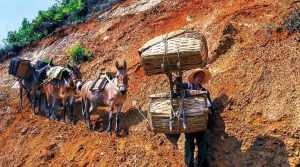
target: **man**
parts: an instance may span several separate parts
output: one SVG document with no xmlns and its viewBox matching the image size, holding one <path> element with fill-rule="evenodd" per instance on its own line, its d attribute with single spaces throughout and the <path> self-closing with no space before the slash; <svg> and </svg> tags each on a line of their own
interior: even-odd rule
<svg viewBox="0 0 300 167">
<path fill-rule="evenodd" d="M 196 139 L 196 141 L 198 149 L 198 166 L 207 166 L 208 164 L 207 159 L 206 161 L 207 151 L 207 145 L 208 141 L 206 132 L 196 132 L 194 133 L 186 133 L 185 136 L 185 162 L 188 167 L 194 167 L 194 161 L 195 141 Z M 211 77 L 211 75 L 209 71 L 204 69 L 197 69 L 193 71 L 188 75 L 188 83 L 181 84 L 177 85 L 179 87 L 184 89 L 199 90 L 207 91 L 208 100 L 207 103 L 209 108 L 211 109 L 212 113 L 209 117 L 209 128 L 212 125 L 214 112 L 212 108 L 212 102 L 210 98 L 209 92 L 201 85 L 205 84 Z"/>
</svg>

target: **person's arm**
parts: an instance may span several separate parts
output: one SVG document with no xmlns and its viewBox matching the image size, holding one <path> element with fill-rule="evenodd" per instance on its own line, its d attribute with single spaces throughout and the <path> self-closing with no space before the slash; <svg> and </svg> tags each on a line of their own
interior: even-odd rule
<svg viewBox="0 0 300 167">
<path fill-rule="evenodd" d="M 175 85 L 179 88 L 184 89 L 189 89 L 189 87 L 188 83 L 180 83 L 175 81 Z"/>
</svg>

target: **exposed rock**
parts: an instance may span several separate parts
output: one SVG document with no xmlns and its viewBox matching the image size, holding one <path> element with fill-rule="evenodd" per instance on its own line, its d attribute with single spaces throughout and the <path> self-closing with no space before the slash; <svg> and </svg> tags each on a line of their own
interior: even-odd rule
<svg viewBox="0 0 300 167">
<path fill-rule="evenodd" d="M 134 14 L 148 10 L 154 7 L 160 3 L 162 1 L 160 0 L 140 0 L 135 3 L 130 5 L 131 6 L 125 7 L 119 7 L 111 11 L 109 11 L 100 16 L 99 17 L 100 20 L 104 20 L 111 19 L 116 17 L 123 16 L 127 15 Z"/>
<path fill-rule="evenodd" d="M 237 32 L 237 31 L 231 23 L 230 23 L 226 25 L 223 31 L 223 33 L 220 40 L 218 45 L 216 49 L 212 52 L 212 57 L 210 61 L 210 63 L 211 63 L 217 59 L 220 55 L 224 54 L 233 46 L 235 42 L 234 38 Z"/>
</svg>

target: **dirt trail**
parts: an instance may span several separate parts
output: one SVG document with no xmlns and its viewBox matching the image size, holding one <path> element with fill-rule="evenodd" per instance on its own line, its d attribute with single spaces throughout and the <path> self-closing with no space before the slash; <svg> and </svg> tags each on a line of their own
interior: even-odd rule
<svg viewBox="0 0 300 167">
<path fill-rule="evenodd" d="M 128 135 L 118 138 L 99 132 L 88 131 L 81 121 L 74 125 L 51 121 L 39 116 L 31 116 L 31 112 L 16 113 L 16 91 L 8 89 L 13 83 L 13 78 L 7 76 L 7 62 L 0 65 L 1 82 L 1 92 L 9 96 L 0 101 L 1 114 L 0 125 L 0 166 L 183 166 L 183 136 L 179 139 L 179 150 L 174 150 L 169 140 L 163 134 L 155 134 L 147 130 L 145 121 L 137 112 L 128 110 L 131 106 L 133 101 L 137 101 L 144 111 L 147 111 L 148 95 L 162 91 L 166 91 L 168 83 L 165 76 L 145 76 L 139 58 L 137 51 L 145 42 L 158 35 L 181 28 L 192 28 L 204 32 L 208 40 L 209 54 L 212 61 L 209 66 L 214 78 L 205 86 L 211 91 L 218 114 L 215 127 L 209 134 L 209 159 L 211 166 L 253 166 L 257 167 L 268 166 L 288 166 L 295 167 L 300 165 L 300 65 L 299 34 L 290 34 L 279 30 L 283 22 L 294 8 L 291 1 L 271 0 L 260 1 L 256 0 L 206 1 L 197 0 L 185 1 L 164 1 L 146 11 L 111 18 L 106 15 L 96 16 L 79 25 L 61 30 L 32 47 L 23 50 L 22 56 L 27 57 L 33 54 L 42 57 L 54 57 L 54 61 L 59 64 L 64 64 L 68 61 L 64 50 L 78 40 L 95 53 L 95 60 L 81 65 L 84 79 L 95 79 L 98 72 L 112 68 L 112 64 L 116 58 L 125 58 L 129 64 L 129 96 L 124 109 L 124 128 L 128 129 Z M 135 0 L 130 0 L 117 5 L 113 9 L 127 7 L 135 3 Z"/>
</svg>

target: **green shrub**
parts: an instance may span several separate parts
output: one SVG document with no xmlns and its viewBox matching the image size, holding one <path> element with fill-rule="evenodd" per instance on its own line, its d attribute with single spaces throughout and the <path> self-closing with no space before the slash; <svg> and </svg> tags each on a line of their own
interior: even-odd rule
<svg viewBox="0 0 300 167">
<path fill-rule="evenodd" d="M 74 64 L 78 64 L 86 61 L 91 61 L 93 58 L 93 56 L 92 52 L 88 49 L 83 47 L 80 43 L 76 43 L 67 50 L 67 53 L 69 57 L 69 61 Z"/>
</svg>

